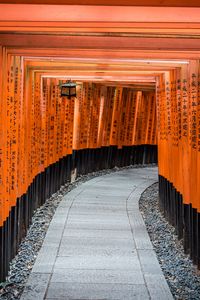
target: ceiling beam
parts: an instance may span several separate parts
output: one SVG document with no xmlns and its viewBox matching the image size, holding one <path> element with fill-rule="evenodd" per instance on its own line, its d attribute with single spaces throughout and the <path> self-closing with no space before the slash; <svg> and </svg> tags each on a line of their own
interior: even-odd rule
<svg viewBox="0 0 200 300">
<path fill-rule="evenodd" d="M 67 5 L 107 5 L 114 6 L 118 5 L 123 6 L 161 6 L 165 7 L 169 6 L 176 7 L 200 7 L 200 3 L 199 0 L 175 0 L 177 1 L 171 0 L 133 0 L 81 0 L 28 0 L 29 5 L 30 4 L 46 4 Z M 27 4 L 27 0 L 0 0 L 0 3 Z"/>
<path fill-rule="evenodd" d="M 11 27 L 15 27 L 15 29 L 20 28 L 25 28 L 27 27 L 35 29 L 40 28 L 44 28 L 48 29 L 48 27 L 56 29 L 57 28 L 66 28 L 66 30 L 71 28 L 78 29 L 85 28 L 106 30 L 109 29 L 116 30 L 120 30 L 127 31 L 125 30 L 143 29 L 148 30 L 159 29 L 163 29 L 179 30 L 177 29 L 189 30 L 200 29 L 200 23 L 194 22 L 187 23 L 181 22 L 169 22 L 165 23 L 155 22 L 112 22 L 112 19 L 108 22 L 83 22 L 75 21 L 77 22 L 71 21 L 73 22 L 67 21 L 49 21 L 48 23 L 44 21 L 36 21 L 38 22 L 30 21 L 2 21 L 1 19 L 0 24 L 1 28 Z"/>
<path fill-rule="evenodd" d="M 115 50 L 119 51 L 124 50 L 153 50 L 182 51 L 200 51 L 200 39 L 186 38 L 160 38 L 126 37 L 120 37 L 98 36 L 100 37 L 92 36 L 88 36 L 48 35 L 40 34 L 42 35 L 20 34 L 0 34 L 0 45 L 12 47 L 50 48 L 69 49 L 80 49 L 95 50 Z M 143 56 L 141 52 L 141 57 Z"/>
<path fill-rule="evenodd" d="M 153 59 L 158 60 L 158 59 L 167 60 L 187 60 L 200 59 L 200 51 L 196 51 L 192 50 L 188 51 L 180 51 L 152 50 L 118 50 L 105 50 L 79 49 L 68 49 L 46 48 L 32 48 L 28 47 L 24 48 L 20 47 L 6 47 L 6 53 L 30 58 L 36 57 L 40 58 L 44 57 L 50 59 L 81 59 L 86 61 L 93 60 L 101 62 L 105 60 L 114 61 L 120 60 L 126 62 L 135 59 L 144 59 L 149 60 Z"/>
<path fill-rule="evenodd" d="M 199 23 L 200 19 L 200 8 L 187 7 L 154 7 L 112 6 L 108 7 L 104 6 L 79 6 L 73 5 L 69 6 L 63 5 L 64 6 L 56 5 L 36 5 L 20 4 L 17 6 L 14 4 L 0 4 L 0 21 L 16 21 L 21 22 L 30 21 L 39 22 L 43 21 L 48 22 L 67 22 L 118 22 L 145 22 L 149 23 L 153 22 L 166 23 Z"/>
</svg>

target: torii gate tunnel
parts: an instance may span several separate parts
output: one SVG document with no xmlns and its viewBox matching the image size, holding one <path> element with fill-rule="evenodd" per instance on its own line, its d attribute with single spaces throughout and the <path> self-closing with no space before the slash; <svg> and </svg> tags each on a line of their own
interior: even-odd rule
<svg viewBox="0 0 200 300">
<path fill-rule="evenodd" d="M 17 252 L 18 246 L 29 227 L 34 210 L 39 206 L 65 183 L 71 180 L 71 174 L 80 175 L 99 170 L 131 165 L 140 165 L 158 163 L 159 177 L 160 207 L 171 224 L 175 226 L 179 238 L 183 238 L 185 251 L 190 254 L 195 264 L 200 267 L 200 102 L 200 1 L 175 1 L 148 1 L 134 1 L 106 0 L 91 1 L 37 0 L 25 1 L 15 0 L 1 1 L 0 0 L 0 281 L 4 280 L 8 272 L 9 263 Z M 69 79 L 77 83 L 77 96 L 70 99 L 60 96 L 60 84 Z"/>
</svg>

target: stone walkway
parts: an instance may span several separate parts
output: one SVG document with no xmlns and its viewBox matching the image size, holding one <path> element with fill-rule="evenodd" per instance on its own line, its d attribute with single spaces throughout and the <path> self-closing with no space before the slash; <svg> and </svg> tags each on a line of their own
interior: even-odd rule
<svg viewBox="0 0 200 300">
<path fill-rule="evenodd" d="M 141 193 L 149 186 L 157 181 L 157 168 L 139 168 L 137 169 L 128 169 L 93 179 L 81 185 L 66 195 L 60 204 L 49 227 L 46 237 L 24 291 L 21 300 L 60 299 L 108 300 L 159 299 L 173 299 L 158 262 L 138 207 L 138 203 Z"/>
</svg>

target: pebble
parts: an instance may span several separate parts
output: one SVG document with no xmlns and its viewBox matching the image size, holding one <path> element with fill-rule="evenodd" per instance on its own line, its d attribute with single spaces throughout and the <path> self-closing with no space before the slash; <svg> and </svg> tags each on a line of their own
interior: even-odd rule
<svg viewBox="0 0 200 300">
<path fill-rule="evenodd" d="M 142 194 L 139 205 L 143 217 L 149 234 L 155 250 L 162 269 L 169 286 L 174 297 L 174 299 L 183 300 L 196 300 L 200 299 L 200 273 L 194 265 L 188 255 L 184 254 L 183 244 L 183 240 L 179 240 L 175 232 L 175 228 L 168 223 L 162 214 L 159 208 L 158 189 L 158 182 L 150 187 Z"/>
<path fill-rule="evenodd" d="M 41 247 L 50 223 L 56 210 L 56 209 L 61 201 L 63 196 L 76 187 L 80 184 L 89 180 L 96 177 L 112 173 L 121 170 L 125 169 L 143 167 L 147 167 L 147 165 L 137 165 L 135 166 L 130 166 L 118 168 L 118 167 L 108 170 L 103 170 L 79 176 L 73 183 L 67 183 L 61 187 L 59 191 L 51 196 L 51 198 L 47 199 L 44 205 L 37 209 L 34 213 L 32 220 L 32 224 L 29 229 L 25 238 L 19 246 L 18 253 L 15 257 L 10 264 L 10 270 L 6 280 L 6 282 L 0 283 L 0 300 L 15 300 L 20 298 L 29 275 L 32 269 L 38 253 Z M 152 164 L 153 167 L 156 164 Z"/>
</svg>

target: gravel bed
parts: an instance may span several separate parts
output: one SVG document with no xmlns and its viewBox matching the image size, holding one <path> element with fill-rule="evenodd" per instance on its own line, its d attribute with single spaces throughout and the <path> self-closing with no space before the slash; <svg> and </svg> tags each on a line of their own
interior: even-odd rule
<svg viewBox="0 0 200 300">
<path fill-rule="evenodd" d="M 140 199 L 139 206 L 152 242 L 155 250 L 162 269 L 169 286 L 174 297 L 174 299 L 178 299 L 182 300 L 191 299 L 195 300 L 200 299 L 200 273 L 193 264 L 188 255 L 184 255 L 183 245 L 183 241 L 178 239 L 174 228 L 166 220 L 159 209 L 158 190 L 158 182 L 145 190 Z"/>
<path fill-rule="evenodd" d="M 19 248 L 18 253 L 12 261 L 10 265 L 10 270 L 6 282 L 0 283 L 0 299 L 3 300 L 19 299 L 23 291 L 26 282 L 31 271 L 37 256 L 37 254 L 41 247 L 44 239 L 51 220 L 54 214 L 56 209 L 61 201 L 64 195 L 82 183 L 87 181 L 95 177 L 103 175 L 108 174 L 121 170 L 131 168 L 146 167 L 148 166 L 131 166 L 119 168 L 115 167 L 114 169 L 108 170 L 104 170 L 97 172 L 92 173 L 78 177 L 73 183 L 67 183 L 63 186 L 62 186 L 58 192 L 52 195 L 52 197 L 46 200 L 45 204 L 35 211 L 32 220 L 32 224 L 29 229 L 25 238 L 22 242 Z M 152 166 L 156 166 L 153 163 Z"/>
</svg>

